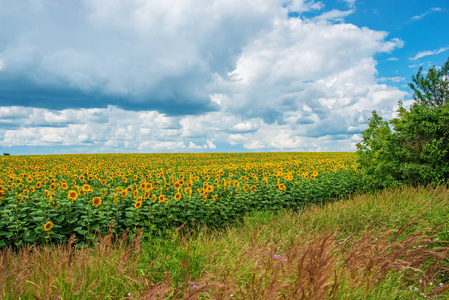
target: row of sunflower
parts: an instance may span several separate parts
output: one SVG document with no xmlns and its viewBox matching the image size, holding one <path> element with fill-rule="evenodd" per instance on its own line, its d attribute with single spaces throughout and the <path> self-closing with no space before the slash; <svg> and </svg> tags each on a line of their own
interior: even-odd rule
<svg viewBox="0 0 449 300">
<path fill-rule="evenodd" d="M 1 157 L 0 163 L 0 215 L 0 245 L 16 244 L 66 240 L 73 234 L 77 235 L 79 240 L 89 240 L 95 237 L 96 232 L 104 233 L 112 230 L 119 234 L 126 230 L 144 227 L 160 228 L 180 226 L 185 223 L 207 223 L 211 226 L 222 226 L 253 210 L 262 209 L 278 209 L 282 207 L 298 208 L 307 204 L 356 192 L 361 186 L 359 173 L 356 168 L 354 153 L 217 153 L 213 154 L 104 154 Z"/>
</svg>

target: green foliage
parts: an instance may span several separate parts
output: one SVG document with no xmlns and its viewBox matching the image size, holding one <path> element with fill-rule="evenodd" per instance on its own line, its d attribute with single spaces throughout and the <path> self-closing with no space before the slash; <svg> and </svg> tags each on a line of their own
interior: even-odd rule
<svg viewBox="0 0 449 300">
<path fill-rule="evenodd" d="M 428 70 L 427 76 L 423 76 L 422 71 L 422 66 L 419 70 L 416 76 L 412 76 L 413 83 L 409 83 L 410 88 L 414 91 L 413 98 L 416 102 L 416 104 L 424 107 L 431 108 L 440 107 L 446 105 L 449 94 L 449 80 L 448 76 L 449 72 L 449 57 L 448 60 L 441 68 L 434 67 Z"/>
<path fill-rule="evenodd" d="M 360 168 L 363 170 L 364 178 L 368 186 L 377 187 L 385 187 L 391 185 L 398 185 L 399 183 L 398 158 L 397 147 L 394 147 L 398 144 L 397 137 L 392 131 L 388 122 L 382 120 L 384 119 L 373 110 L 368 128 L 362 132 L 362 141 L 356 145 L 358 149 L 358 156 Z"/>
<path fill-rule="evenodd" d="M 447 100 L 449 93 L 449 59 L 442 68 L 432 67 L 424 77 L 421 69 L 412 79 L 413 83 L 408 84 L 414 92 L 413 98 L 416 102 L 408 110 L 403 107 L 402 101 L 399 101 L 398 117 L 390 121 L 384 121 L 374 110 L 367 129 L 362 132 L 362 141 L 356 145 L 358 149 L 358 162 L 364 173 L 364 179 L 370 187 L 375 188 L 399 185 L 404 183 L 414 185 L 429 184 L 434 185 L 445 183 L 449 177 L 449 108 Z"/>
</svg>

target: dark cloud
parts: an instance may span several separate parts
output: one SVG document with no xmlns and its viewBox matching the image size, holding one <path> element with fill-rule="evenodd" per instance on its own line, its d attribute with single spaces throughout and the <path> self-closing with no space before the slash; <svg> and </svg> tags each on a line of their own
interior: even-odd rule
<svg viewBox="0 0 449 300">
<path fill-rule="evenodd" d="M 128 110 L 155 110 L 169 115 L 202 114 L 219 109 L 210 99 L 208 86 L 213 80 L 214 74 L 225 75 L 233 70 L 242 48 L 259 32 L 271 26 L 273 14 L 277 14 L 275 2 L 264 7 L 254 3 L 231 3 L 221 0 L 200 2 L 201 9 L 193 9 L 189 3 L 176 3 L 177 8 L 184 13 L 178 14 L 169 1 L 138 2 L 118 1 L 111 3 L 92 1 L 25 1 L 2 2 L 2 28 L 0 35 L 0 104 L 53 109 L 80 108 L 102 108 L 112 105 Z"/>
<path fill-rule="evenodd" d="M 5 106 L 18 106 L 40 108 L 45 108 L 55 110 L 61 110 L 71 108 L 105 108 L 111 105 L 127 110 L 137 111 L 144 110 L 155 110 L 168 115 L 195 115 L 218 110 L 217 104 L 213 102 L 203 93 L 187 90 L 188 82 L 184 82 L 179 79 L 174 80 L 166 79 L 155 89 L 154 93 L 148 93 L 144 95 L 126 97 L 120 96 L 106 95 L 98 91 L 86 92 L 67 87 L 47 86 L 40 85 L 25 79 L 8 80 L 0 77 L 0 105 Z"/>
</svg>

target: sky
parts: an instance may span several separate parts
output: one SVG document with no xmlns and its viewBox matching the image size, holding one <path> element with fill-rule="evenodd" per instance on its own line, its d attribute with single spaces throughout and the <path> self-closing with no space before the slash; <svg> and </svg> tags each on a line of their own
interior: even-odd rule
<svg viewBox="0 0 449 300">
<path fill-rule="evenodd" d="M 398 99 L 409 105 L 413 102 L 408 84 L 421 66 L 424 71 L 435 65 L 442 66 L 449 56 L 449 0 L 437 0 L 183 0 L 0 0 L 0 152 L 16 155 L 84 153 L 235 152 L 304 151 L 354 151 L 374 109 L 386 119 L 394 118 Z"/>
</svg>

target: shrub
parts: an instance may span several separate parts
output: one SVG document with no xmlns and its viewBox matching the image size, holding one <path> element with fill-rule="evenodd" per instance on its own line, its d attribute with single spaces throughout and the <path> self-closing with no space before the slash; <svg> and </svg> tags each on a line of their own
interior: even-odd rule
<svg viewBox="0 0 449 300">
<path fill-rule="evenodd" d="M 424 77 L 421 67 L 416 76 L 412 76 L 412 81 L 409 85 L 413 92 L 413 98 L 415 102 L 408 110 L 403 107 L 403 102 L 399 101 L 398 117 L 386 122 L 373 110 L 367 130 L 362 131 L 362 141 L 356 145 L 360 169 L 364 170 L 364 178 L 369 185 L 374 188 L 405 184 L 415 185 L 428 184 L 435 185 L 445 183 L 449 177 L 449 108 L 448 104 L 449 88 L 449 57 L 447 62 L 440 68 L 433 66 Z"/>
</svg>

